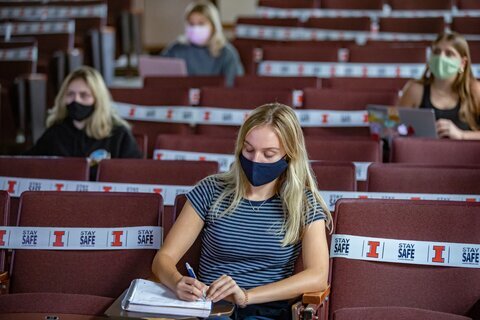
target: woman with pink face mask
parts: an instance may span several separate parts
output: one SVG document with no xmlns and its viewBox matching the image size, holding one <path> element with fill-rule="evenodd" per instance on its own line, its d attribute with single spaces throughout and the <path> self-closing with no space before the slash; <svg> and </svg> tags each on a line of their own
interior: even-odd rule
<svg viewBox="0 0 480 320">
<path fill-rule="evenodd" d="M 405 85 L 399 105 L 407 107 L 430 108 L 434 110 L 437 119 L 436 126 L 438 136 L 443 138 L 458 139 L 480 139 L 480 86 L 473 74 L 471 67 L 471 62 L 468 44 L 464 38 L 456 33 L 443 33 L 432 43 L 431 54 L 425 73 L 420 80 L 411 80 Z"/>
<path fill-rule="evenodd" d="M 193 2 L 186 8 L 185 15 L 186 22 L 184 35 L 180 36 L 178 40 L 165 49 L 162 55 L 168 57 L 172 57 L 184 59 L 187 65 L 188 74 L 193 76 L 198 75 L 223 75 L 226 79 L 227 86 L 233 86 L 235 77 L 243 75 L 244 71 L 237 51 L 226 39 L 223 33 L 222 27 L 218 11 L 214 5 L 208 1 L 202 1 Z"/>
</svg>

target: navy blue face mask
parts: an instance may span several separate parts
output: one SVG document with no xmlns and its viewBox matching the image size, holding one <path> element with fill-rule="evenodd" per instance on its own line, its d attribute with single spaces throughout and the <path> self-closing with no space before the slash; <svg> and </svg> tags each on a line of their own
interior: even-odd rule
<svg viewBox="0 0 480 320">
<path fill-rule="evenodd" d="M 253 186 L 260 186 L 268 183 L 274 180 L 280 176 L 288 167 L 288 163 L 284 157 L 276 162 L 272 163 L 261 163 L 252 161 L 244 157 L 241 152 L 239 157 L 242 168 L 247 178 Z"/>
</svg>

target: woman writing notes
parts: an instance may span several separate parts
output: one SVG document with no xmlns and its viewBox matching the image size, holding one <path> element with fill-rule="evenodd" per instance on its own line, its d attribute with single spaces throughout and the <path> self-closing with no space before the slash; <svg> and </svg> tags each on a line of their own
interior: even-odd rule
<svg viewBox="0 0 480 320">
<path fill-rule="evenodd" d="M 431 56 L 427 64 L 427 68 L 421 80 L 410 80 L 405 86 L 403 95 L 399 102 L 399 106 L 425 108 L 433 108 L 437 119 L 436 126 L 438 136 L 443 138 L 458 139 L 480 139 L 480 86 L 473 75 L 468 44 L 463 37 L 455 33 L 447 33 L 439 35 L 432 45 Z"/>
<path fill-rule="evenodd" d="M 287 300 L 299 296 L 304 292 L 322 291 L 327 287 L 328 267 L 329 259 L 325 228 L 331 226 L 331 216 L 317 189 L 308 160 L 302 131 L 296 116 L 291 107 L 275 103 L 262 106 L 253 111 L 240 129 L 236 144 L 235 160 L 229 172 L 208 177 L 198 183 L 187 195 L 188 200 L 154 260 L 152 268 L 155 275 L 181 299 L 193 301 L 204 296 L 214 302 L 224 299 L 237 305 L 234 318 L 241 319 L 252 316 L 276 319 L 289 317 L 290 312 Z M 180 274 L 176 268 L 176 264 L 201 233 L 202 245 L 198 279 Z M 301 248 L 304 270 L 293 275 L 293 266 Z"/>
</svg>

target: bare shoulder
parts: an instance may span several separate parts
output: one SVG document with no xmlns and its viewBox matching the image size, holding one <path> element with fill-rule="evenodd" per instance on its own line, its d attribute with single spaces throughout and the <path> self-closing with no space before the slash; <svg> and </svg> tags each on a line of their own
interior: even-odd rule
<svg viewBox="0 0 480 320">
<path fill-rule="evenodd" d="M 409 80 L 404 86 L 402 90 L 402 94 L 400 99 L 398 105 L 408 107 L 417 107 L 420 105 L 423 94 L 423 85 L 415 80 Z"/>
</svg>

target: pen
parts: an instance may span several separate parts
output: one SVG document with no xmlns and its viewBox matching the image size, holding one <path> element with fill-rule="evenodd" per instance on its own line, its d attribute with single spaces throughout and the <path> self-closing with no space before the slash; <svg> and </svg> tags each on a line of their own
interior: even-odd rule
<svg viewBox="0 0 480 320">
<path fill-rule="evenodd" d="M 197 279 L 196 275 L 193 269 L 187 261 L 185 264 L 185 268 L 186 267 L 188 273 L 191 278 Z M 203 295 L 202 299 L 205 300 L 206 300 L 206 294 L 207 293 L 203 292 Z"/>
<path fill-rule="evenodd" d="M 185 268 L 186 267 L 188 273 L 191 278 L 197 279 L 196 275 L 193 269 L 187 261 L 185 264 Z"/>
</svg>

